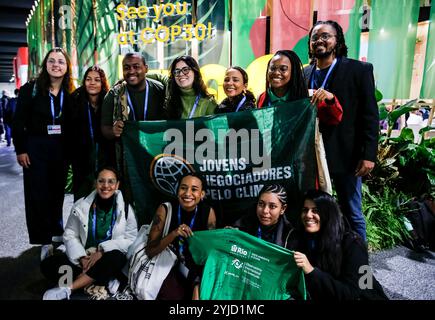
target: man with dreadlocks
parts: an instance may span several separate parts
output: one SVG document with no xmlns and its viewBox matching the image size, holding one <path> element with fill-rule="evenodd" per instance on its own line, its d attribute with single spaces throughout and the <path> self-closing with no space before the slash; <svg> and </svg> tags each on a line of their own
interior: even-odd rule
<svg viewBox="0 0 435 320">
<path fill-rule="evenodd" d="M 362 195 L 362 177 L 370 173 L 374 167 L 377 153 L 378 129 L 379 118 L 377 105 L 374 94 L 375 92 L 373 72 L 373 65 L 347 58 L 347 48 L 341 26 L 334 21 L 327 21 L 318 21 L 310 31 L 308 43 L 311 62 L 304 70 L 308 88 L 314 91 L 312 99 L 316 101 L 329 100 L 337 97 L 341 104 L 343 110 L 342 121 L 335 125 L 320 123 L 320 130 L 323 137 L 328 165 L 342 211 L 350 222 L 353 229 L 366 241 L 366 227 L 361 205 Z"/>
</svg>

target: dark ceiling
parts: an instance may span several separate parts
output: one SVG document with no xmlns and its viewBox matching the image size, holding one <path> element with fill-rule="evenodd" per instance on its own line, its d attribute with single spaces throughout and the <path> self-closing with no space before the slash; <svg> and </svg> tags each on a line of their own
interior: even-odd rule
<svg viewBox="0 0 435 320">
<path fill-rule="evenodd" d="M 25 23 L 32 7 L 35 1 L 33 0 L 0 0 L 0 82 L 9 82 L 13 73 L 13 59 L 16 55 L 19 47 L 27 47 L 26 31 L 26 27 Z"/>
</svg>

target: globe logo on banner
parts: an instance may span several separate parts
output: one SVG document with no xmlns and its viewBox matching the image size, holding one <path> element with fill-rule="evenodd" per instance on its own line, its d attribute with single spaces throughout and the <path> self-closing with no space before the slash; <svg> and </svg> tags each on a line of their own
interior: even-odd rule
<svg viewBox="0 0 435 320">
<path fill-rule="evenodd" d="M 184 159 L 178 156 L 169 154 L 161 154 L 154 157 L 150 167 L 150 177 L 157 189 L 171 196 L 176 196 L 179 181 L 182 176 L 188 173 L 195 172 L 192 166 Z"/>
</svg>

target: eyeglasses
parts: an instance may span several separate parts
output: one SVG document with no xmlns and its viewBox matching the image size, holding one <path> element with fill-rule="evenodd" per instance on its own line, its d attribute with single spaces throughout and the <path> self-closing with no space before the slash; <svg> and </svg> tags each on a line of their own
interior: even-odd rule
<svg viewBox="0 0 435 320">
<path fill-rule="evenodd" d="M 268 72 L 272 72 L 279 71 L 280 73 L 284 73 L 288 71 L 289 70 L 289 66 L 285 65 L 271 65 L 268 70 L 270 71 Z"/>
<path fill-rule="evenodd" d="M 184 67 L 180 69 L 176 69 L 173 71 L 173 75 L 177 77 L 181 75 L 182 72 L 185 76 L 186 75 L 192 70 L 190 67 Z"/>
<path fill-rule="evenodd" d="M 320 36 L 316 35 L 312 35 L 310 39 L 311 42 L 315 42 L 319 40 L 320 38 L 322 41 L 326 41 L 333 37 L 337 36 L 335 35 L 334 35 L 327 33 L 322 33 Z"/>
<path fill-rule="evenodd" d="M 107 183 L 110 186 L 116 185 L 117 181 L 116 179 L 98 179 L 97 182 L 98 184 L 103 185 Z"/>
<path fill-rule="evenodd" d="M 57 60 L 57 61 L 54 59 L 51 58 L 47 60 L 47 63 L 52 65 L 56 63 L 56 62 L 60 65 L 65 65 L 66 63 L 66 61 L 62 60 Z"/>
</svg>

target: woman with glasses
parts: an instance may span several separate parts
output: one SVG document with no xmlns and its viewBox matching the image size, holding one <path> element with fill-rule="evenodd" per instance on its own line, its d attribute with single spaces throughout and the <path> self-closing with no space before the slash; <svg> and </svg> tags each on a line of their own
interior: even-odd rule
<svg viewBox="0 0 435 320">
<path fill-rule="evenodd" d="M 53 48 L 47 54 L 42 62 L 40 74 L 35 81 L 30 81 L 21 87 L 17 102 L 15 115 L 12 126 L 14 143 L 18 164 L 23 167 L 24 188 L 26 219 L 30 242 L 32 244 L 42 244 L 41 258 L 52 248 L 52 242 L 60 242 L 63 231 L 62 212 L 66 175 L 65 139 L 65 123 L 70 105 L 70 94 L 74 89 L 71 64 L 68 54 L 61 48 Z"/>
<path fill-rule="evenodd" d="M 304 271 L 307 290 L 312 300 L 346 300 L 369 299 L 387 299 L 380 284 L 376 281 L 369 266 L 367 248 L 361 237 L 350 229 L 335 199 L 326 192 L 311 190 L 305 194 L 299 222 L 291 242 L 291 247 L 295 250 L 294 255 L 295 263 Z"/>
<path fill-rule="evenodd" d="M 255 108 L 256 99 L 254 95 L 248 88 L 248 75 L 244 69 L 238 66 L 232 66 L 227 69 L 225 75 L 224 79 L 223 86 L 224 91 L 227 96 L 218 106 L 214 112 L 219 113 L 235 112 L 247 110 Z"/>
<path fill-rule="evenodd" d="M 165 107 L 169 119 L 187 119 L 214 114 L 217 104 L 213 97 L 208 92 L 202 77 L 198 63 L 193 57 L 184 55 L 176 58 L 172 63 L 169 69 L 168 92 Z"/>
<path fill-rule="evenodd" d="M 304 76 L 302 64 L 298 56 L 293 51 L 287 50 L 281 50 L 276 52 L 269 62 L 268 65 L 266 80 L 266 91 L 259 96 L 258 103 L 258 108 L 273 106 L 277 106 L 284 103 L 305 98 L 309 95 Z M 338 100 L 335 96 L 324 90 L 318 90 L 312 95 L 311 102 L 317 106 L 318 117 L 320 122 L 329 125 L 336 125 L 342 120 L 342 108 Z"/>
<path fill-rule="evenodd" d="M 305 82 L 302 69 L 302 64 L 299 58 L 295 52 L 288 50 L 278 50 L 270 60 L 267 67 L 266 82 L 266 91 L 259 96 L 257 104 L 258 108 L 273 106 L 277 106 L 284 103 L 308 97 L 308 91 Z"/>
<path fill-rule="evenodd" d="M 72 115 L 67 124 L 71 127 L 69 141 L 69 145 L 72 149 L 71 154 L 71 158 L 73 174 L 73 184 L 74 202 L 89 194 L 93 188 L 95 172 L 102 163 L 103 160 L 102 151 L 109 149 L 101 144 L 108 143 L 102 136 L 100 127 L 102 103 L 105 96 L 109 89 L 109 85 L 104 70 L 97 66 L 92 66 L 87 69 L 83 77 L 82 86 L 77 89 L 72 95 L 73 100 Z"/>
<path fill-rule="evenodd" d="M 69 299 L 72 291 L 84 288 L 90 285 L 107 286 L 110 281 L 118 276 L 126 262 L 126 255 L 128 248 L 133 242 L 137 234 L 137 225 L 134 212 L 131 206 L 125 204 L 122 194 L 118 189 L 119 183 L 117 171 L 110 167 L 102 167 L 97 176 L 95 190 L 86 197 L 81 199 L 74 203 L 66 225 L 63 237 L 66 249 L 65 253 L 56 250 L 54 254 L 41 262 L 41 271 L 46 277 L 56 283 L 61 276 L 69 275 L 71 281 L 63 286 L 56 287 L 45 292 L 43 300 L 56 300 Z"/>
</svg>

